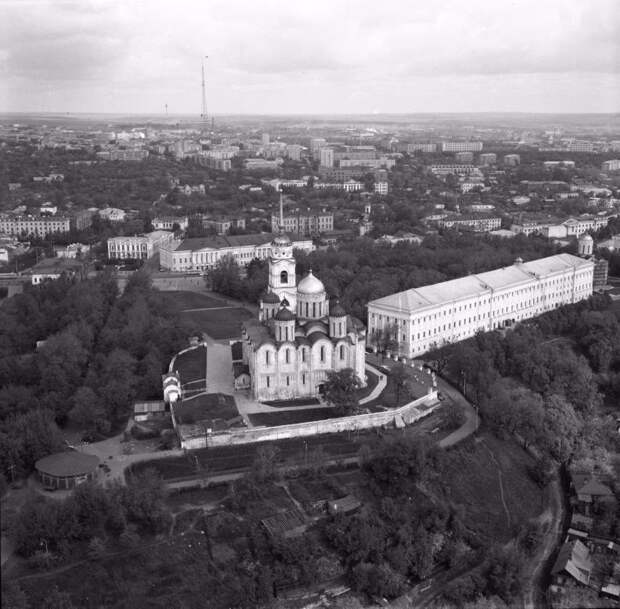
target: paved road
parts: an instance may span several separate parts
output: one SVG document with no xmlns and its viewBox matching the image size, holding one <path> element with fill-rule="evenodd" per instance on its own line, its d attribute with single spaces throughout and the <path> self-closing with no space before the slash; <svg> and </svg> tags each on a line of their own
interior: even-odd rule
<svg viewBox="0 0 620 609">
<path fill-rule="evenodd" d="M 479 418 L 476 411 L 470 402 L 455 388 L 442 378 L 437 377 L 438 390 L 445 396 L 464 409 L 466 420 L 463 425 L 438 443 L 441 448 L 446 448 L 454 445 L 460 442 L 475 432 L 479 425 Z"/>
<path fill-rule="evenodd" d="M 387 384 L 387 379 L 386 375 L 381 372 L 371 364 L 366 363 L 365 368 L 369 371 L 376 375 L 379 379 L 377 385 L 371 392 L 368 396 L 359 400 L 359 404 L 362 405 L 371 401 L 377 398 L 385 388 Z"/>
</svg>

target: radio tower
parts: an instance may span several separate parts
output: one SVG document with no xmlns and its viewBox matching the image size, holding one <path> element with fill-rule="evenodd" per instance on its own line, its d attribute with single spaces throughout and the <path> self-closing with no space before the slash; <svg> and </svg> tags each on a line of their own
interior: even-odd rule
<svg viewBox="0 0 620 609">
<path fill-rule="evenodd" d="M 201 119 L 206 126 L 207 120 L 207 108 L 206 99 L 205 78 L 204 59 L 208 58 L 208 56 L 204 56 L 202 60 L 202 106 Z"/>
</svg>

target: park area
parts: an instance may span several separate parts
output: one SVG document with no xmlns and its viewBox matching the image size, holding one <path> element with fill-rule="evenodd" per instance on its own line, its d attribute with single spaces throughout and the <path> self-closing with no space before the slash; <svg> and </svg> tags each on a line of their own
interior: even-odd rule
<svg viewBox="0 0 620 609">
<path fill-rule="evenodd" d="M 229 304 L 225 299 L 216 298 L 199 292 L 181 291 L 162 292 L 162 296 L 167 300 L 180 315 L 182 319 L 189 322 L 196 333 L 205 333 L 213 339 L 218 340 L 232 339 L 240 336 L 241 323 L 252 317 L 252 313 L 243 307 Z"/>
</svg>

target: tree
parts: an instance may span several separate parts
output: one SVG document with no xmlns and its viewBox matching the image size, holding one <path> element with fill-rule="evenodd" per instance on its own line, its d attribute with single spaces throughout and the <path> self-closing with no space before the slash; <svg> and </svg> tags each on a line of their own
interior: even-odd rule
<svg viewBox="0 0 620 609">
<path fill-rule="evenodd" d="M 346 368 L 339 371 L 332 372 L 328 372 L 327 379 L 324 385 L 324 395 L 326 400 L 337 409 L 338 413 L 342 415 L 349 415 L 355 413 L 359 407 L 359 399 L 357 392 L 361 385 L 360 379 L 356 376 L 354 370 L 350 368 Z"/>
<path fill-rule="evenodd" d="M 400 406 L 401 398 L 404 393 L 408 394 L 407 387 L 407 382 L 409 374 L 405 366 L 402 363 L 398 363 L 390 369 L 390 378 L 394 385 L 395 391 L 395 401 L 394 406 Z"/>
<path fill-rule="evenodd" d="M 562 463 L 566 462 L 574 452 L 582 427 L 582 423 L 571 404 L 564 397 L 557 395 L 551 395 L 545 400 L 543 434 L 542 440 L 544 448 L 556 459 Z"/>
<path fill-rule="evenodd" d="M 277 465 L 279 449 L 271 444 L 258 446 L 252 465 L 251 471 L 251 475 L 257 482 L 262 483 L 274 479 L 277 474 Z"/>
<path fill-rule="evenodd" d="M 240 277 L 240 268 L 235 259 L 231 256 L 224 256 L 218 260 L 214 268 L 209 273 L 210 280 L 214 291 L 235 298 L 239 298 L 243 296 L 242 283 Z"/>
<path fill-rule="evenodd" d="M 81 386 L 72 397 L 73 406 L 69 413 L 69 418 L 79 426 L 84 429 L 89 430 L 99 429 L 103 420 L 105 423 L 105 411 L 97 394 L 89 387 Z"/>
</svg>

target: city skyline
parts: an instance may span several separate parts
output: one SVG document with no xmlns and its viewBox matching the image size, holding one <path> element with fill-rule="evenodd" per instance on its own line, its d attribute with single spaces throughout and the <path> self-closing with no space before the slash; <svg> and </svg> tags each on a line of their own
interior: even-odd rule
<svg viewBox="0 0 620 609">
<path fill-rule="evenodd" d="M 464 5 L 450 0 L 423 6 L 394 1 L 380 7 L 370 3 L 320 2 L 308 6 L 277 1 L 256 3 L 211 1 L 206 5 L 186 0 L 174 4 L 112 1 L 57 3 L 29 1 L 0 3 L 0 20 L 4 25 L 0 44 L 1 112 L 165 113 L 166 103 L 170 114 L 201 114 L 201 57 L 206 55 L 207 107 L 216 114 L 343 114 L 454 112 L 606 113 L 620 111 L 620 11 L 612 1 L 537 3 L 527 0 L 502 5 L 482 0 Z"/>
</svg>

